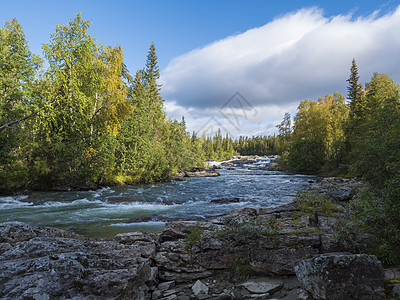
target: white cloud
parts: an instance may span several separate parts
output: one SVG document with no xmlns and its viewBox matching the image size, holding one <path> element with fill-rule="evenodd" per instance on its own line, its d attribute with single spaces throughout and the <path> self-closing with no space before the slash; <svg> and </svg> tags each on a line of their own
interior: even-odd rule
<svg viewBox="0 0 400 300">
<path fill-rule="evenodd" d="M 362 18 L 353 19 L 351 15 L 340 15 L 328 18 L 323 16 L 323 12 L 317 8 L 305 9 L 281 17 L 265 25 L 213 43 L 203 48 L 194 50 L 172 60 L 162 73 L 161 78 L 163 98 L 167 100 L 167 112 L 170 117 L 177 118 L 184 114 L 189 125 L 195 129 L 199 120 L 214 116 L 224 121 L 218 110 L 237 90 L 258 110 L 263 113 L 242 124 L 243 134 L 268 133 L 282 117 L 285 109 L 293 109 L 303 99 L 315 99 L 320 96 L 337 91 L 345 93 L 350 64 L 353 57 L 357 60 L 362 80 L 367 82 L 375 71 L 388 73 L 397 83 L 400 79 L 400 34 L 400 6 L 393 13 L 378 17 L 376 14 Z M 280 113 L 279 119 L 276 118 L 276 112 Z"/>
</svg>

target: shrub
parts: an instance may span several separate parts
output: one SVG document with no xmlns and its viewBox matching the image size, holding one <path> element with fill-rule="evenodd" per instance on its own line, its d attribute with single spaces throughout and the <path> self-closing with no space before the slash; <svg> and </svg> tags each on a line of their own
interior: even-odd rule
<svg viewBox="0 0 400 300">
<path fill-rule="evenodd" d="M 393 194 L 397 191 L 393 190 L 382 193 L 375 193 L 370 190 L 366 190 L 357 198 L 350 201 L 345 215 L 344 213 L 339 220 L 335 236 L 336 240 L 343 246 L 355 246 L 360 239 L 362 232 L 366 232 L 376 237 L 367 249 L 357 249 L 377 256 L 385 266 L 397 265 L 400 261 L 400 253 L 398 250 L 400 247 L 400 230 L 399 223 L 400 217 L 398 208 L 399 202 Z"/>
<path fill-rule="evenodd" d="M 193 246 L 197 244 L 203 237 L 204 229 L 200 227 L 200 226 L 197 222 L 195 226 L 191 226 L 189 227 L 189 231 L 186 235 L 185 239 L 184 240 L 185 246 L 185 250 L 189 252 L 190 253 L 192 253 L 193 249 Z"/>
<path fill-rule="evenodd" d="M 317 221 L 318 214 L 322 214 L 329 217 L 333 216 L 333 214 L 340 211 L 339 206 L 331 200 L 322 194 L 317 191 L 310 188 L 310 189 L 301 190 L 297 192 L 296 199 L 295 199 L 300 205 L 300 211 L 308 215 L 313 221 Z"/>
</svg>

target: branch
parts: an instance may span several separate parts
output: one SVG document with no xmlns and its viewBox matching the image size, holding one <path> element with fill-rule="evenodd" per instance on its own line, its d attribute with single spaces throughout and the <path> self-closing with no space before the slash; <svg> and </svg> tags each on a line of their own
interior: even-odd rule
<svg viewBox="0 0 400 300">
<path fill-rule="evenodd" d="M 40 109 L 37 111 L 27 116 L 20 119 L 18 119 L 0 126 L 0 130 L 4 129 L 18 123 L 26 120 L 30 118 L 35 116 L 39 116 L 39 113 L 43 110 L 50 107 L 54 102 L 52 102 L 49 106 L 45 106 Z"/>
</svg>

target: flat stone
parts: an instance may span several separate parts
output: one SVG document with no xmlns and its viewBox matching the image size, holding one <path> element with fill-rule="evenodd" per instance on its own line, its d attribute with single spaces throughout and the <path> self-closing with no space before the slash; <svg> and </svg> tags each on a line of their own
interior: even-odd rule
<svg viewBox="0 0 400 300">
<path fill-rule="evenodd" d="M 169 289 L 175 285 L 175 281 L 166 281 L 168 282 L 163 282 L 158 285 L 158 290 L 163 291 L 169 290 Z"/>
<path fill-rule="evenodd" d="M 169 296 L 177 293 L 177 290 L 171 289 L 173 290 L 168 290 L 163 293 L 164 298 L 165 297 L 168 297 Z"/>
<path fill-rule="evenodd" d="M 283 284 L 284 283 L 278 282 L 280 283 L 275 283 L 259 281 L 248 281 L 242 284 L 249 292 L 259 294 L 269 293 L 272 294 L 282 288 Z"/>
<path fill-rule="evenodd" d="M 269 295 L 269 293 L 266 293 L 262 294 L 254 294 L 250 296 L 250 297 L 254 299 L 268 297 Z"/>
<path fill-rule="evenodd" d="M 174 293 L 174 295 L 172 295 L 165 297 L 164 297 L 159 300 L 173 300 L 177 299 L 177 297 Z"/>
<path fill-rule="evenodd" d="M 207 295 L 209 290 L 207 286 L 199 280 L 198 279 L 194 285 L 193 284 L 192 290 L 195 296 L 197 296 L 201 293 L 203 293 Z"/>
</svg>

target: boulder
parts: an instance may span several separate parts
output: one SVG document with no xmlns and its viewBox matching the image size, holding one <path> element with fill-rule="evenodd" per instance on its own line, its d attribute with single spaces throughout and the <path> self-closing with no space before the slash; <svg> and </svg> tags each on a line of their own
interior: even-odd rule
<svg viewBox="0 0 400 300">
<path fill-rule="evenodd" d="M 364 188 L 366 186 L 363 183 L 354 179 L 348 179 L 336 177 L 327 177 L 325 178 L 319 178 L 315 187 L 321 192 L 336 201 L 348 201 L 352 199 L 356 195 L 359 190 Z"/>
<path fill-rule="evenodd" d="M 171 223 L 167 223 L 165 228 L 161 234 L 160 236 L 160 240 L 164 242 L 164 241 L 168 241 L 181 239 L 185 238 L 187 233 L 189 233 L 189 227 L 187 224 L 176 222 L 169 222 Z"/>
<path fill-rule="evenodd" d="M 294 269 L 298 279 L 303 285 L 306 290 L 310 292 L 315 299 L 358 299 L 373 300 L 384 299 L 385 295 L 384 284 L 384 272 L 381 264 L 375 256 L 364 254 L 331 253 L 327 254 L 322 254 L 309 259 L 300 260 L 295 264 Z"/>
</svg>

